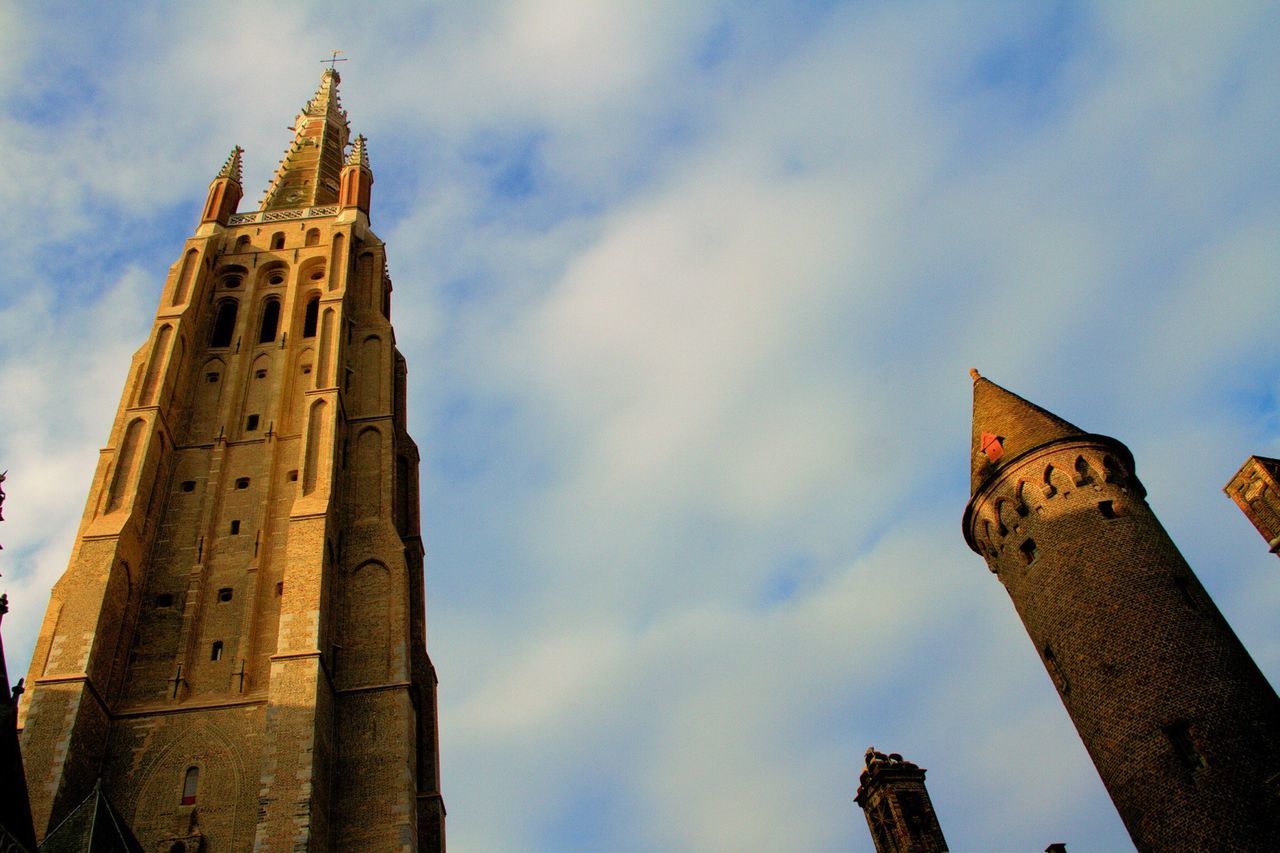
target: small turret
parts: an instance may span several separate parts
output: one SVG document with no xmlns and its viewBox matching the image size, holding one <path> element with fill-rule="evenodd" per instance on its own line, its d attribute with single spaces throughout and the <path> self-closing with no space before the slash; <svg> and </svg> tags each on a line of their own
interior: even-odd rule
<svg viewBox="0 0 1280 853">
<path fill-rule="evenodd" d="M 232 150 L 220 171 L 210 185 L 201 223 L 215 223 L 226 225 L 230 216 L 235 213 L 243 193 L 241 181 L 242 173 L 241 156 L 244 150 L 237 145 Z"/>
<path fill-rule="evenodd" d="M 945 853 L 948 848 L 924 782 L 926 770 L 895 753 L 885 754 L 868 747 L 855 801 L 864 811 L 877 853 Z"/>
<path fill-rule="evenodd" d="M 341 190 L 338 204 L 342 207 L 355 207 L 367 215 L 370 209 L 371 188 L 373 181 L 373 175 L 369 163 L 365 136 L 361 134 L 356 137 L 351 151 L 346 160 L 341 173 Z"/>
</svg>

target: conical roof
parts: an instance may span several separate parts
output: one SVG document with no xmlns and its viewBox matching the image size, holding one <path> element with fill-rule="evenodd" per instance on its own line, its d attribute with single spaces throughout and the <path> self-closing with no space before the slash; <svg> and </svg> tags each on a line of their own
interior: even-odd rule
<svg viewBox="0 0 1280 853">
<path fill-rule="evenodd" d="M 216 177 L 218 179 L 228 179 L 238 184 L 242 182 L 242 156 L 244 149 L 237 145 L 233 149 Z"/>
<path fill-rule="evenodd" d="M 346 166 L 358 166 L 368 170 L 370 166 L 367 150 L 367 141 L 364 135 L 360 134 L 355 139 L 350 152 L 346 160 Z"/>
<path fill-rule="evenodd" d="M 1062 438 L 1085 435 L 1085 431 L 981 376 L 975 370 L 970 372 L 973 379 L 973 411 L 971 453 L 971 493 L 975 492 L 1008 461 L 1034 448 Z"/>
</svg>

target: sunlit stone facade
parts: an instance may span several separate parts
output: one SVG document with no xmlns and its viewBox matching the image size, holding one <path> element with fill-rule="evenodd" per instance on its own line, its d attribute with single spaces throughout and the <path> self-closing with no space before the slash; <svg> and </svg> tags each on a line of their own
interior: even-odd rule
<svg viewBox="0 0 1280 853">
<path fill-rule="evenodd" d="M 336 93 L 340 75 L 328 69 L 295 124 L 295 136 L 258 211 L 239 215 L 241 152 L 237 147 L 211 186 L 200 224 L 170 270 L 149 339 L 134 357 L 119 408 L 97 467 L 69 566 L 52 591 L 21 704 L 22 745 L 37 833 L 42 836 L 90 794 L 97 782 L 147 851 L 330 850 L 439 850 L 445 845 L 438 773 L 435 672 L 426 652 L 416 446 L 406 431 L 406 363 L 395 347 L 384 245 L 369 228 L 371 173 L 362 136 L 353 141 Z"/>
</svg>

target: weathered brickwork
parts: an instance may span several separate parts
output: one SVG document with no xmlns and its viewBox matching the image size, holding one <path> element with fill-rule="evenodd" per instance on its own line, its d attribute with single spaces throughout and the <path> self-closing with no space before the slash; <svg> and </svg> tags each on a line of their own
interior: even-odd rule
<svg viewBox="0 0 1280 853">
<path fill-rule="evenodd" d="M 37 832 L 41 836 L 103 780 L 104 790 L 147 850 L 383 850 L 442 850 L 445 814 L 439 792 L 434 669 L 426 653 L 416 447 L 405 429 L 405 364 L 395 347 L 384 246 L 368 226 L 370 171 L 362 137 L 346 156 L 350 130 L 337 98 L 338 74 L 329 69 L 296 123 L 296 136 L 257 215 L 239 217 L 239 148 L 212 184 L 201 224 L 169 272 L 151 335 L 135 356 L 110 436 L 102 452 L 68 569 L 53 589 L 20 708 L 23 750 Z"/>
<path fill-rule="evenodd" d="M 1224 491 L 1240 508 L 1266 541 L 1271 552 L 1280 554 L 1280 460 L 1257 455 L 1249 457 L 1241 468 L 1224 487 Z"/>
<path fill-rule="evenodd" d="M 1280 701 L 1151 511 L 1128 449 L 1115 439 L 1088 434 L 982 378 L 975 378 L 973 493 L 963 528 L 969 545 L 983 556 L 1007 591 L 1137 847 L 1143 850 L 1280 850 L 1280 801 L 1274 779 L 1280 770 Z"/>
<path fill-rule="evenodd" d="M 924 781 L 926 770 L 896 754 L 886 754 L 868 747 L 855 801 L 863 810 L 877 853 L 946 853 L 948 848 Z"/>
</svg>

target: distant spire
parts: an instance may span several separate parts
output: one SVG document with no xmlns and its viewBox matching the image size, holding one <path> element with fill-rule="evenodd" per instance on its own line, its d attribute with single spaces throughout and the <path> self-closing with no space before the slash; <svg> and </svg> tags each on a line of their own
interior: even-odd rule
<svg viewBox="0 0 1280 853">
<path fill-rule="evenodd" d="M 244 149 L 239 146 L 235 146 L 210 185 L 201 221 L 203 223 L 215 223 L 225 226 L 236 211 L 243 194 L 242 181 L 242 154 Z"/>
<path fill-rule="evenodd" d="M 366 138 L 361 134 L 355 140 L 342 168 L 341 177 L 341 187 L 338 202 L 342 208 L 356 207 L 367 215 L 370 211 L 371 187 L 374 179 L 369 163 Z"/>
<path fill-rule="evenodd" d="M 366 169 L 370 168 L 366 145 L 366 138 L 363 134 L 359 134 L 355 139 L 351 150 L 346 160 L 346 166 L 359 166 Z"/>
<path fill-rule="evenodd" d="M 333 67 L 323 70 L 319 86 L 314 96 L 304 105 L 303 112 L 310 116 L 325 116 L 332 112 L 341 114 L 341 108 L 337 88 L 341 80 L 339 73 Z"/>
<path fill-rule="evenodd" d="M 242 154 L 244 149 L 237 145 L 233 149 L 216 177 L 224 179 L 228 179 L 237 183 L 242 183 Z"/>
<path fill-rule="evenodd" d="M 1086 434 L 1083 430 L 979 375 L 973 369 L 973 412 L 971 454 L 971 487 L 974 494 L 1007 461 L 1027 451 L 1061 438 Z"/>
<path fill-rule="evenodd" d="M 261 206 L 262 210 L 302 208 L 336 203 L 339 195 L 339 177 L 349 136 L 349 126 L 346 113 L 342 110 L 338 90 L 340 75 L 332 68 L 324 68 L 315 94 L 308 100 L 295 120 L 294 137 L 278 167 L 267 190 Z"/>
</svg>

